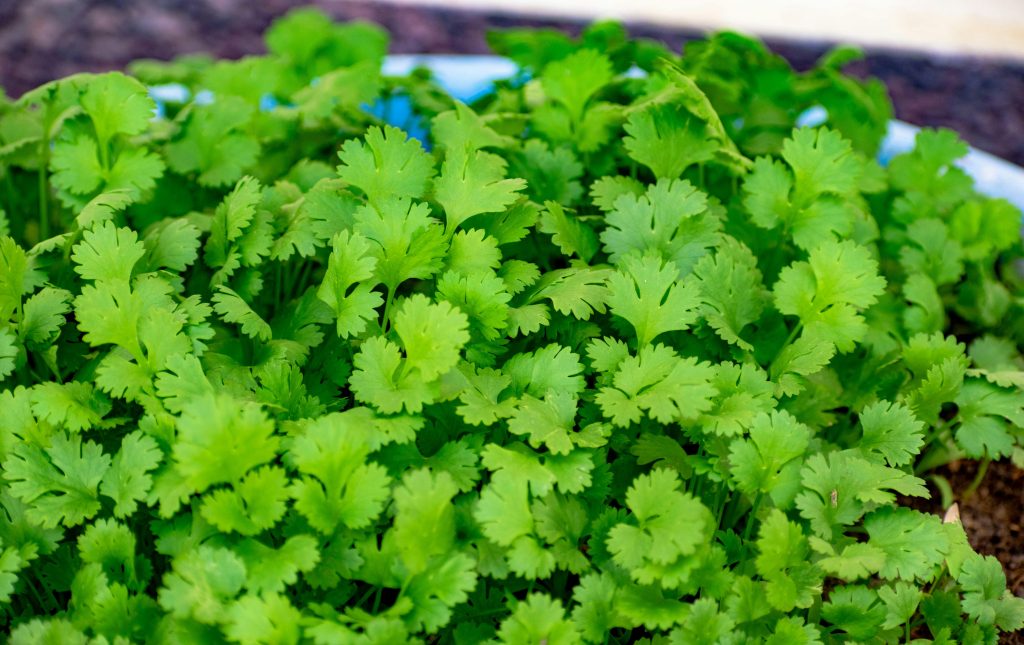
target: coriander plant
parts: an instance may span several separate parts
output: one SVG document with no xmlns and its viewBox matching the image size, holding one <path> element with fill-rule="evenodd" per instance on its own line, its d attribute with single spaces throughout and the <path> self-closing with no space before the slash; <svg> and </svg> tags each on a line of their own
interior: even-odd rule
<svg viewBox="0 0 1024 645">
<path fill-rule="evenodd" d="M 840 48 L 800 74 L 754 40 L 726 32 L 687 45 L 681 56 L 602 22 L 575 39 L 546 29 L 493 33 L 492 47 L 520 64 L 522 73 L 469 105 L 453 100 L 423 69 L 401 78 L 380 74 L 388 37 L 370 24 L 337 25 L 315 11 L 300 9 L 268 30 L 266 55 L 223 62 L 196 56 L 56 80 L 0 106 L 0 619 L 11 643 L 457 643 L 996 643 L 1000 632 L 1024 627 L 1024 600 L 1011 596 L 999 561 L 974 553 L 959 522 L 913 509 L 934 469 L 955 459 L 1024 461 L 1024 292 L 1019 212 L 1007 202 L 978 194 L 956 162 L 968 150 L 953 132 L 922 130 L 915 149 L 881 167 L 874 159 L 892 112 L 883 86 L 840 72 L 857 53 Z M 156 104 L 147 89 L 177 83 L 188 98 Z M 827 115 L 815 128 L 796 125 L 812 106 Z M 396 104 L 413 112 L 395 123 Z"/>
</svg>

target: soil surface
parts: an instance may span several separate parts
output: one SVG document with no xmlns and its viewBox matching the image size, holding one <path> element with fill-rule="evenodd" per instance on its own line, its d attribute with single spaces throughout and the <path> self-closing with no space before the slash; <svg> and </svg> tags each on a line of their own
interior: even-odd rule
<svg viewBox="0 0 1024 645">
<path fill-rule="evenodd" d="M 45 81 L 79 71 L 96 71 L 122 68 L 134 58 L 170 58 L 185 53 L 206 52 L 228 58 L 263 52 L 262 33 L 272 20 L 297 4 L 286 0 L 149 0 L 0 0 L 0 84 L 13 97 Z M 850 66 L 854 74 L 879 76 L 889 88 L 898 118 L 918 125 L 951 127 L 975 146 L 1024 166 L 1024 61 L 934 56 L 901 51 L 869 51 L 866 59 Z M 576 33 L 585 23 L 518 16 L 336 0 L 313 1 L 338 19 L 369 19 L 382 25 L 392 33 L 392 51 L 399 53 L 487 53 L 485 34 L 489 29 L 516 26 L 552 26 Z M 1019 596 L 1024 594 L 1024 472 L 1008 464 L 993 464 L 982 486 L 969 501 L 960 505 L 961 518 L 973 545 L 982 553 L 997 555 L 1005 567 L 1010 586 Z M 829 48 L 829 43 L 769 41 L 770 45 L 802 70 Z M 650 25 L 630 25 L 633 35 L 660 39 L 676 49 L 699 33 Z M 965 489 L 974 475 L 975 463 L 955 463 L 942 471 L 957 492 Z M 1024 644 L 1024 634 L 1004 642 Z M 937 500 L 929 511 L 944 512 Z"/>
<path fill-rule="evenodd" d="M 969 487 L 977 471 L 978 463 L 973 461 L 952 462 L 935 473 L 946 477 L 957 496 L 961 521 L 971 544 L 979 553 L 996 556 L 1002 563 L 1006 574 L 1008 587 L 1019 596 L 1024 596 L 1024 471 L 1007 461 L 991 464 L 980 486 L 967 501 L 960 500 L 960 493 Z M 938 490 L 929 482 L 932 498 L 929 502 L 913 504 L 917 508 L 941 515 L 945 513 Z M 1001 643 L 1024 645 L 1024 630 L 1003 637 Z"/>
</svg>

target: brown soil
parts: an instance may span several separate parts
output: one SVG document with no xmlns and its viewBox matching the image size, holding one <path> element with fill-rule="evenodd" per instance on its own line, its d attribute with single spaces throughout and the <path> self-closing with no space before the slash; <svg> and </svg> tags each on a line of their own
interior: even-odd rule
<svg viewBox="0 0 1024 645">
<path fill-rule="evenodd" d="M 940 469 L 935 473 L 946 477 L 957 495 L 961 520 L 970 543 L 980 553 L 997 557 L 1002 564 L 1007 577 L 1008 587 L 1019 596 L 1024 596 L 1024 471 L 1008 462 L 992 463 L 982 483 L 973 495 L 966 501 L 960 500 L 960 492 L 968 488 L 977 471 L 978 462 L 960 460 Z M 938 490 L 929 482 L 932 493 L 932 500 L 915 503 L 915 507 L 941 515 L 945 513 Z M 1004 636 L 1000 643 L 1024 645 L 1024 631 Z"/>
</svg>

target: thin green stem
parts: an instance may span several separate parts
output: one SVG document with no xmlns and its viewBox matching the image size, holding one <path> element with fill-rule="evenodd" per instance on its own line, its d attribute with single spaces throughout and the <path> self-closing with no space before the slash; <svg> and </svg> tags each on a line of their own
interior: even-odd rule
<svg viewBox="0 0 1024 645">
<path fill-rule="evenodd" d="M 977 490 L 983 481 L 987 473 L 991 461 L 991 457 L 986 456 L 982 461 L 974 478 L 971 483 L 961 496 L 961 500 L 965 502 L 970 499 Z"/>
<path fill-rule="evenodd" d="M 49 612 L 51 608 L 43 598 L 33 580 L 28 579 L 24 585 L 29 591 L 40 610 L 40 613 L 44 614 Z"/>
<path fill-rule="evenodd" d="M 305 292 L 307 285 L 314 263 L 309 260 L 305 260 L 303 263 L 302 269 L 299 274 L 299 277 L 296 284 L 297 286 L 296 292 L 292 295 L 297 295 Z"/>
<path fill-rule="evenodd" d="M 730 498 L 728 488 L 724 483 L 720 485 L 718 495 L 716 499 L 715 513 L 717 526 L 720 528 L 722 527 L 722 521 L 725 514 L 724 512 L 727 506 Z"/>
<path fill-rule="evenodd" d="M 382 334 L 387 333 L 390 323 L 390 312 L 394 297 L 394 290 L 390 287 L 386 287 L 387 291 L 383 313 L 380 325 Z"/>
<path fill-rule="evenodd" d="M 274 303 L 281 303 L 282 297 L 283 283 L 285 279 L 283 265 L 279 262 L 275 269 Z"/>
<path fill-rule="evenodd" d="M 748 519 L 743 531 L 742 539 L 745 550 L 750 536 L 756 515 L 763 497 L 762 493 L 758 492 L 754 499 L 750 510 L 748 514 Z"/>
<path fill-rule="evenodd" d="M 369 598 L 373 594 L 375 590 L 375 586 L 370 586 L 364 594 L 358 600 L 355 605 L 357 607 L 361 607 Z"/>
<path fill-rule="evenodd" d="M 933 443 L 937 439 L 941 437 L 951 420 L 945 419 L 941 419 L 940 422 L 929 430 L 926 436 L 922 451 Z"/>
<path fill-rule="evenodd" d="M 815 625 L 819 623 L 820 617 L 820 613 L 822 606 L 822 601 L 820 596 L 817 596 L 814 601 L 808 612 L 808 624 Z"/>
<path fill-rule="evenodd" d="M 38 173 L 39 211 L 39 229 L 40 241 L 50 238 L 49 214 L 48 209 L 48 186 L 46 172 L 46 166 L 42 161 Z"/>
<path fill-rule="evenodd" d="M 109 141 L 99 140 L 97 141 L 102 168 L 106 171 L 110 171 L 109 154 Z"/>
</svg>

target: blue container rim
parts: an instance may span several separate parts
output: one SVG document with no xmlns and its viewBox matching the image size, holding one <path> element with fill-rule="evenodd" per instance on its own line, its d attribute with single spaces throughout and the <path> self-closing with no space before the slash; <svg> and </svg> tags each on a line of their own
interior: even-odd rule
<svg viewBox="0 0 1024 645">
<path fill-rule="evenodd" d="M 518 66 L 508 58 L 488 55 L 424 54 L 407 55 L 390 55 L 384 60 L 383 71 L 385 75 L 404 75 L 419 67 L 425 67 L 433 73 L 437 81 L 456 98 L 468 102 L 490 91 L 496 81 L 507 79 L 517 75 Z M 959 160 L 956 164 L 973 178 L 978 191 L 987 196 L 1006 199 L 1024 212 L 1024 169 L 996 156 L 972 147 L 966 156 Z M 911 150 L 920 127 L 898 120 L 892 120 L 877 156 L 884 165 L 894 156 Z"/>
</svg>

